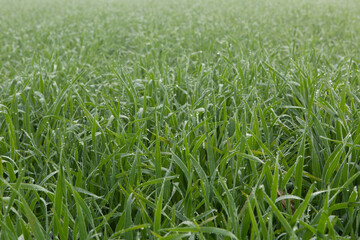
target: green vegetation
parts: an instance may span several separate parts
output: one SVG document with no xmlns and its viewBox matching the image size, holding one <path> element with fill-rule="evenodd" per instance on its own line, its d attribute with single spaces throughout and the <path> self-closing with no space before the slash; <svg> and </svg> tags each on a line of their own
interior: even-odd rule
<svg viewBox="0 0 360 240">
<path fill-rule="evenodd" d="M 356 0 L 289 0 L 223 0 L 178 1 L 174 0 L 77 0 L 27 0 L 0 0 L 0 239 L 191 239 L 357 239 L 360 233 L 360 2 Z"/>
</svg>

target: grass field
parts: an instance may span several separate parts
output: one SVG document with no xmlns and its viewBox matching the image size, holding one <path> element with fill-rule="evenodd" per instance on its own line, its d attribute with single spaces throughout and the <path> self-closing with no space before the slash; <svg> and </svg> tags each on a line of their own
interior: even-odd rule
<svg viewBox="0 0 360 240">
<path fill-rule="evenodd" d="M 176 1 L 156 0 L 64 0 L 0 0 L 0 239 L 62 239 L 191 239 L 360 239 L 360 1 L 354 0 L 223 0 Z"/>
</svg>

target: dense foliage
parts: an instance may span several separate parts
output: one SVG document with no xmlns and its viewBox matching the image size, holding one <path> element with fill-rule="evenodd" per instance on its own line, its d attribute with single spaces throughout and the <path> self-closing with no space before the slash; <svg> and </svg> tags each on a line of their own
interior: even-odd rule
<svg viewBox="0 0 360 240">
<path fill-rule="evenodd" d="M 360 234 L 360 78 L 360 2 L 355 0 L 289 0 L 223 0 L 178 1 L 174 0 L 88 0 L 52 0 L 0 0 L 0 239 L 294 239 L 357 239 Z"/>
</svg>

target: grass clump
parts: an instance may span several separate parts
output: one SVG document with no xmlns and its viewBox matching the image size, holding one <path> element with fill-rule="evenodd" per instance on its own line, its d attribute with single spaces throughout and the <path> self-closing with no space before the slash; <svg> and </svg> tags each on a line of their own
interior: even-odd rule
<svg viewBox="0 0 360 240">
<path fill-rule="evenodd" d="M 212 0 L 188 1 L 90 1 L 0 0 L 0 239 L 356 239 L 360 235 L 359 164 L 360 155 L 359 34 L 359 2 L 350 0 L 334 1 L 295 1 L 273 0 L 243 1 L 227 0 L 220 3 Z"/>
</svg>

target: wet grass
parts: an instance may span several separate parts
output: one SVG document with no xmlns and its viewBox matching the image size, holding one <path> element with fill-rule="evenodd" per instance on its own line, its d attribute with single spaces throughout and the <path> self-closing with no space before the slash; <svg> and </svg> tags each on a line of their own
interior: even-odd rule
<svg viewBox="0 0 360 240">
<path fill-rule="evenodd" d="M 356 239 L 360 234 L 359 164 L 360 154 L 360 45 L 360 3 L 354 0 L 330 1 L 243 0 L 159 1 L 90 1 L 0 0 L 0 239 L 264 239 Z"/>
</svg>

